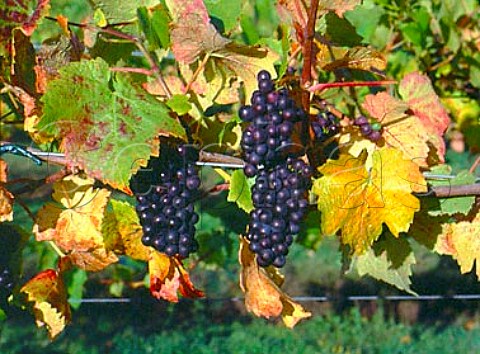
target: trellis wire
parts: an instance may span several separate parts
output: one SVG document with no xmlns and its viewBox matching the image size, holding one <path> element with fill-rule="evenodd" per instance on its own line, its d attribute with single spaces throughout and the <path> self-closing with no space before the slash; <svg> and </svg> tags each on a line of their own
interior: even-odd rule
<svg viewBox="0 0 480 354">
<path fill-rule="evenodd" d="M 293 300 L 299 302 L 327 302 L 350 301 L 420 301 L 457 300 L 455 301 L 470 300 L 480 300 L 480 294 L 454 294 L 450 295 L 388 295 L 384 296 L 378 295 L 361 295 L 339 296 L 302 296 L 292 297 Z M 84 298 L 82 299 L 69 299 L 68 301 L 72 303 L 132 303 L 134 300 L 130 298 Z M 208 298 L 196 299 L 202 301 L 243 302 L 245 298 L 239 297 L 231 297 L 229 298 Z"/>
</svg>

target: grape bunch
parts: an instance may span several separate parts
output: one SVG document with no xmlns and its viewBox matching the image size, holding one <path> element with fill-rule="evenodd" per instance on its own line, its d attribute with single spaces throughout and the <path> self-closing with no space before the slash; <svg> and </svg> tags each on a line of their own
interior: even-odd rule
<svg viewBox="0 0 480 354">
<path fill-rule="evenodd" d="M 12 274 L 10 269 L 8 267 L 2 266 L 4 267 L 0 267 L 0 295 L 3 297 L 8 297 L 11 293 L 13 289 L 14 285 L 14 278 Z"/>
<path fill-rule="evenodd" d="M 363 136 L 370 140 L 370 141 L 375 142 L 379 141 L 382 137 L 382 136 L 381 132 L 382 128 L 381 124 L 378 122 L 370 123 L 370 121 L 364 116 L 358 116 L 354 121 L 354 125 L 358 126 L 362 135 Z"/>
<path fill-rule="evenodd" d="M 180 144 L 177 149 L 167 145 L 162 145 L 160 157 L 151 164 L 156 175 L 154 177 L 148 191 L 136 195 L 137 201 L 136 209 L 143 229 L 142 243 L 146 246 L 150 246 L 169 256 L 177 255 L 185 259 L 190 253 L 197 252 L 198 244 L 194 237 L 196 231 L 195 226 L 199 219 L 198 215 L 194 210 L 193 202 L 201 182 L 193 163 L 198 160 L 198 152 L 192 147 Z"/>
<path fill-rule="evenodd" d="M 312 175 L 312 168 L 300 159 L 288 158 L 286 162 L 279 164 L 270 170 L 264 169 L 259 171 L 254 185 L 252 189 L 252 198 L 255 209 L 251 212 L 247 238 L 250 242 L 249 246 L 251 251 L 257 254 L 257 263 L 264 267 L 271 265 L 278 267 L 284 267 L 289 247 L 293 241 L 293 236 L 299 232 L 300 228 L 299 224 L 303 217 L 307 207 L 306 191 L 310 186 L 310 179 Z"/>
<path fill-rule="evenodd" d="M 251 105 L 242 106 L 239 111 L 239 117 L 245 122 L 250 123 L 244 131 L 242 135 L 241 146 L 243 150 L 246 163 L 244 169 L 245 175 L 249 177 L 255 176 L 260 168 L 274 166 L 280 162 L 285 160 L 293 148 L 291 136 L 292 135 L 295 123 L 305 118 L 305 112 L 300 108 L 296 107 L 295 102 L 288 95 L 288 91 L 283 88 L 275 90 L 271 77 L 268 71 L 262 69 L 257 76 L 258 82 L 258 90 L 254 91 L 250 101 Z"/>
<path fill-rule="evenodd" d="M 310 123 L 313 132 L 316 140 L 319 142 L 324 142 L 329 138 L 335 135 L 339 132 L 340 128 L 340 123 L 338 119 L 330 112 L 320 112 Z"/>
</svg>

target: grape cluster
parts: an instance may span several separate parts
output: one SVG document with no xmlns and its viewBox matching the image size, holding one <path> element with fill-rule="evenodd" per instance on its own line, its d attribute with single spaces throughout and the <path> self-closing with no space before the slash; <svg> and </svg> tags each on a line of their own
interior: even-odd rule
<svg viewBox="0 0 480 354">
<path fill-rule="evenodd" d="M 289 246 L 293 243 L 293 236 L 299 232 L 300 228 L 299 224 L 302 219 L 308 205 L 306 197 L 306 191 L 310 186 L 310 179 L 312 175 L 312 168 L 303 161 L 299 159 L 288 158 L 286 162 L 280 164 L 269 170 L 263 169 L 259 171 L 254 185 L 252 189 L 252 198 L 255 209 L 251 213 L 247 238 L 250 242 L 250 250 L 257 254 L 257 261 L 259 265 L 265 267 L 271 265 L 278 267 L 284 267 Z"/>
<path fill-rule="evenodd" d="M 242 135 L 241 146 L 243 150 L 246 163 L 244 170 L 246 176 L 251 177 L 255 176 L 260 168 L 274 166 L 287 158 L 293 148 L 291 136 L 294 128 L 294 124 L 305 117 L 304 111 L 296 106 L 293 100 L 288 95 L 288 91 L 283 88 L 275 90 L 269 72 L 262 69 L 257 76 L 258 82 L 258 89 L 252 95 L 249 105 L 242 106 L 239 111 L 239 117 L 244 121 L 250 123 L 244 131 Z"/>
<path fill-rule="evenodd" d="M 310 123 L 313 132 L 315 136 L 315 139 L 319 142 L 323 142 L 338 133 L 340 129 L 340 123 L 338 119 L 330 112 L 320 112 Z"/>
<path fill-rule="evenodd" d="M 177 149 L 167 145 L 162 145 L 160 158 L 156 162 L 157 169 L 153 168 L 157 175 L 148 191 L 137 195 L 137 204 L 136 208 L 143 230 L 142 243 L 170 256 L 176 255 L 185 258 L 198 249 L 198 243 L 195 239 L 195 225 L 199 219 L 198 215 L 194 210 L 193 200 L 200 184 L 200 180 L 193 163 L 198 160 L 198 152 L 190 146 L 180 145 Z"/>
<path fill-rule="evenodd" d="M 13 289 L 14 285 L 14 278 L 9 268 L 4 266 L 0 268 L 0 294 L 4 297 L 10 295 Z"/>
<path fill-rule="evenodd" d="M 358 126 L 362 135 L 363 136 L 370 140 L 370 141 L 375 142 L 379 141 L 382 137 L 381 131 L 382 129 L 381 124 L 377 122 L 371 123 L 370 122 L 365 116 L 358 116 L 354 121 L 354 125 Z"/>
</svg>

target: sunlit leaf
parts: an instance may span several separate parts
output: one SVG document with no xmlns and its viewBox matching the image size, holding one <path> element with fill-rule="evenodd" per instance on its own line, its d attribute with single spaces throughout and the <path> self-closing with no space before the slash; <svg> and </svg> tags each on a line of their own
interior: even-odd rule
<svg viewBox="0 0 480 354">
<path fill-rule="evenodd" d="M 429 141 L 429 134 L 419 118 L 414 115 L 407 114 L 408 106 L 407 104 L 391 96 L 385 92 L 381 92 L 375 95 L 367 95 L 363 104 L 364 109 L 373 117 L 377 119 L 382 124 L 383 130 L 382 136 L 383 136 L 387 145 L 399 149 L 404 153 L 405 157 L 409 158 L 420 166 L 428 166 L 428 159 L 430 150 Z"/>
<path fill-rule="evenodd" d="M 318 208 L 321 212 L 321 227 L 323 234 L 332 235 L 341 229 L 341 242 L 350 245 L 354 253 L 361 254 L 369 248 L 382 232 L 384 222 L 396 238 L 402 232 L 408 231 L 415 212 L 420 209 L 420 202 L 411 192 L 427 192 L 426 183 L 417 165 L 410 161 L 404 159 L 401 152 L 392 148 L 385 148 L 373 152 L 372 161 L 372 167 L 367 170 L 365 163 L 367 156 L 366 151 L 357 158 L 347 154 L 342 154 L 338 160 L 330 160 L 318 170 L 324 175 L 315 181 L 312 191 L 318 198 Z"/>
<path fill-rule="evenodd" d="M 369 249 L 363 254 L 355 257 L 352 265 L 357 271 L 360 276 L 368 275 L 397 287 L 398 289 L 406 291 L 414 295 L 417 295 L 411 289 L 412 265 L 416 263 L 414 254 L 407 240 L 405 239 L 394 239 L 391 235 L 387 238 L 376 242 L 371 249 Z"/>
<path fill-rule="evenodd" d="M 0 159 L 0 222 L 9 221 L 13 221 L 13 203 L 14 197 L 3 185 L 7 180 L 7 165 L 4 160 Z"/>
<path fill-rule="evenodd" d="M 279 288 L 281 282 L 283 282 L 283 278 L 278 276 L 277 271 L 270 271 L 258 266 L 254 253 L 250 251 L 246 240 L 242 237 L 240 241 L 239 260 L 241 266 L 240 281 L 240 285 L 245 295 L 245 305 L 248 311 L 253 312 L 256 316 L 268 318 L 281 316 L 284 323 L 287 327 L 292 328 L 301 320 L 310 317 L 311 313 L 307 311 L 299 304 L 294 301 Z"/>
<path fill-rule="evenodd" d="M 49 203 L 43 206 L 38 212 L 33 231 L 38 241 L 54 241 L 61 250 L 69 254 L 73 262 L 83 269 L 92 270 L 99 270 L 119 259 L 112 252 L 105 249 L 105 242 L 101 231 L 104 212 L 110 193 L 105 189 L 93 188 L 94 179 L 84 178 L 77 175 L 71 175 L 55 183 L 52 197 L 56 203 Z"/>
<path fill-rule="evenodd" d="M 137 8 L 142 7 L 152 7 L 158 4 L 158 0 L 135 0 L 123 1 L 119 2 L 114 0 L 89 0 L 93 7 L 93 8 L 97 10 L 97 13 L 101 13 L 104 18 L 110 23 L 120 23 L 130 21 L 135 19 Z M 96 24 L 100 25 L 103 23 L 98 23 Z M 108 23 L 104 23 L 103 27 L 104 26 Z"/>
<path fill-rule="evenodd" d="M 472 221 L 464 221 L 456 223 L 448 223 L 443 225 L 442 229 L 442 233 L 438 238 L 435 250 L 440 254 L 450 255 L 458 262 L 462 275 L 471 271 L 476 263 L 476 274 L 478 279 L 480 280 L 480 212 L 478 212 Z"/>
<path fill-rule="evenodd" d="M 241 170 L 237 170 L 233 172 L 231 176 L 229 193 L 226 199 L 231 202 L 235 202 L 241 209 L 248 213 L 254 209 L 253 203 L 251 197 L 250 185 L 247 178 Z"/>
<path fill-rule="evenodd" d="M 102 226 L 102 230 L 105 240 L 106 248 L 115 252 L 115 254 L 125 254 L 132 258 L 145 261 L 149 261 L 152 249 L 143 245 L 141 241 L 142 233 L 142 228 L 139 221 L 134 207 L 128 203 L 112 199 L 110 203 L 112 207 L 112 211 L 108 211 L 106 215 Z"/>
<path fill-rule="evenodd" d="M 58 334 L 62 332 L 65 327 L 71 320 L 71 313 L 64 284 L 62 279 L 58 272 L 52 269 L 48 269 L 41 272 L 31 279 L 19 290 L 27 295 L 27 301 L 33 302 L 33 311 L 36 321 L 38 327 L 46 326 L 50 339 L 54 339 Z"/>
<path fill-rule="evenodd" d="M 130 177 L 141 167 L 145 166 L 150 156 L 158 154 L 158 142 L 155 138 L 160 134 L 184 138 L 184 130 L 177 120 L 169 116 L 169 110 L 159 101 L 129 80 L 128 76 L 119 74 L 112 76 L 107 63 L 100 59 L 71 63 L 59 71 L 62 77 L 49 83 L 47 93 L 41 98 L 44 104 L 43 115 L 38 125 L 40 131 L 52 134 L 62 141 L 61 147 L 69 165 L 84 169 L 89 175 L 125 192 L 131 193 L 128 185 Z"/>
<path fill-rule="evenodd" d="M 336 70 L 341 68 L 345 68 L 368 71 L 376 72 L 380 72 L 386 69 L 386 60 L 383 54 L 370 48 L 360 47 L 356 47 L 346 51 L 344 56 L 322 67 L 323 70 L 330 71 Z"/>
<path fill-rule="evenodd" d="M 150 292 L 155 298 L 177 303 L 179 300 L 178 293 L 185 297 L 194 298 L 204 297 L 204 293 L 200 290 L 196 289 L 191 281 L 187 272 L 180 261 L 174 257 L 169 257 L 161 252 L 152 252 L 148 265 L 149 265 L 150 281 Z"/>
</svg>

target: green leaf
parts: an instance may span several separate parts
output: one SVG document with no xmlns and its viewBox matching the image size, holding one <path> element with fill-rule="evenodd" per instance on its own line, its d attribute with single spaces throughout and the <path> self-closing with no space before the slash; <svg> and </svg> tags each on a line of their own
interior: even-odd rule
<svg viewBox="0 0 480 354">
<path fill-rule="evenodd" d="M 84 285 L 88 278 L 86 271 L 81 269 L 76 269 L 71 273 L 69 275 L 68 280 L 66 280 L 68 294 L 71 299 L 80 300 L 83 298 Z M 69 303 L 72 308 L 77 309 L 80 307 L 81 303 L 80 301 L 73 301 Z"/>
<path fill-rule="evenodd" d="M 160 47 L 160 42 L 156 35 L 156 32 L 153 30 L 150 15 L 146 7 L 141 7 L 137 9 L 137 15 L 138 23 L 149 45 L 148 49 L 152 51 Z"/>
<path fill-rule="evenodd" d="M 458 213 L 467 214 L 472 207 L 475 201 L 475 196 L 463 196 L 465 197 L 445 198 L 438 198 L 438 207 L 434 210 L 429 210 L 429 214 L 433 216 L 444 215 L 452 215 Z M 459 171 L 455 177 L 456 178 L 445 180 L 432 180 L 428 182 L 433 186 L 442 186 L 469 185 L 475 183 L 475 176 L 467 170 Z M 451 175 L 451 171 L 450 167 L 446 165 L 432 167 L 431 174 L 440 174 Z"/>
<path fill-rule="evenodd" d="M 192 109 L 192 105 L 189 101 L 189 99 L 186 95 L 176 94 L 166 102 L 166 105 L 179 115 L 183 115 L 187 113 Z"/>
<path fill-rule="evenodd" d="M 238 0 L 234 1 L 228 0 L 204 0 L 205 5 L 210 15 L 217 18 L 222 21 L 226 32 L 230 32 L 237 24 L 238 20 L 242 13 L 242 9 L 245 3 L 245 0 Z"/>
<path fill-rule="evenodd" d="M 345 19 L 342 19 L 333 13 L 329 13 L 325 16 L 326 24 L 326 34 L 332 42 L 339 45 L 344 46 L 352 47 L 358 45 L 362 42 L 362 38 L 357 34 L 356 30 L 352 25 L 352 24 Z"/>
<path fill-rule="evenodd" d="M 96 11 L 99 10 L 103 11 L 103 15 L 108 21 L 108 23 L 114 23 L 127 22 L 132 20 L 136 18 L 137 13 L 137 9 L 141 7 L 152 7 L 158 4 L 158 0 L 130 0 L 126 1 L 104 0 L 89 0 L 92 5 Z"/>
<path fill-rule="evenodd" d="M 382 16 L 383 16 L 385 12 L 383 8 L 372 4 L 364 4 L 357 6 L 354 10 L 345 12 L 345 17 L 355 28 L 357 33 L 364 38 L 364 42 L 370 43 L 369 41 L 374 34 Z M 368 17 L 368 21 L 364 20 Z"/>
<path fill-rule="evenodd" d="M 170 44 L 170 32 L 169 27 L 170 17 L 166 10 L 163 6 L 161 7 L 156 7 L 152 15 L 151 19 L 151 23 L 156 34 L 161 44 L 160 48 L 169 48 Z"/>
<path fill-rule="evenodd" d="M 253 203 L 251 198 L 251 194 L 250 187 L 251 184 L 244 174 L 242 170 L 237 170 L 232 173 L 231 177 L 229 193 L 227 199 L 230 202 L 235 202 L 243 210 L 248 213 L 254 209 Z"/>
<path fill-rule="evenodd" d="M 130 194 L 128 183 L 130 178 L 140 167 L 145 165 L 151 154 L 158 154 L 158 143 L 155 139 L 159 134 L 184 137 L 184 130 L 179 122 L 169 116 L 169 111 L 166 106 L 141 88 L 130 81 L 128 75 L 119 73 L 113 75 L 105 61 L 97 57 L 97 60 L 82 61 L 69 64 L 60 70 L 60 78 L 49 83 L 46 94 L 41 98 L 44 105 L 43 114 L 38 125 L 38 129 L 62 139 L 62 147 L 69 165 L 83 169 L 91 176 Z"/>
<path fill-rule="evenodd" d="M 391 234 L 386 237 L 373 244 L 373 248 L 369 249 L 363 254 L 354 258 L 352 265 L 357 271 L 360 276 L 368 275 L 378 280 L 380 280 L 395 286 L 399 289 L 414 295 L 418 295 L 410 288 L 411 282 L 410 277 L 412 274 L 411 266 L 416 263 L 414 255 L 408 241 L 402 238 L 396 239 Z"/>
</svg>

